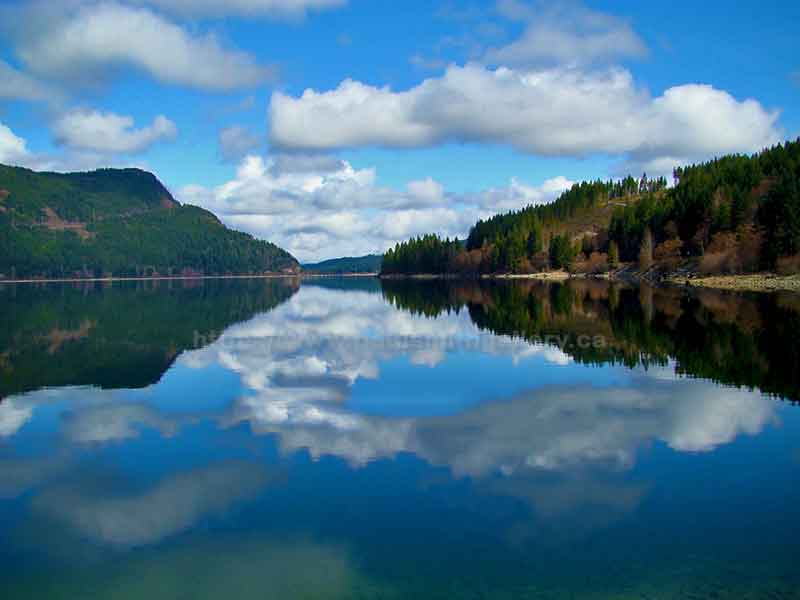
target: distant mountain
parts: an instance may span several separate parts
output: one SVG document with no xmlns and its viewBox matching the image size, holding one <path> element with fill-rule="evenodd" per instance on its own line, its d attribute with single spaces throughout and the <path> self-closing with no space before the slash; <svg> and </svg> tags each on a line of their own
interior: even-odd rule
<svg viewBox="0 0 800 600">
<path fill-rule="evenodd" d="M 313 273 L 330 274 L 357 273 L 376 273 L 380 271 L 383 255 L 371 254 L 366 256 L 356 257 L 347 257 L 331 259 L 317 263 L 305 264 L 301 265 L 304 271 Z"/>
<path fill-rule="evenodd" d="M 105 169 L 84 173 L 39 173 L 28 169 L 0 165 L 0 278 L 180 275 L 262 274 L 269 272 L 298 272 L 299 264 L 290 254 L 273 244 L 227 228 L 211 213 L 198 207 L 179 204 L 153 174 L 137 169 Z"/>
</svg>

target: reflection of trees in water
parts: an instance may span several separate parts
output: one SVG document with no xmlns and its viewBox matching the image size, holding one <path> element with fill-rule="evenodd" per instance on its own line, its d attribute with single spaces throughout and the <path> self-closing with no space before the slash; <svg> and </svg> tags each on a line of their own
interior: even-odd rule
<svg viewBox="0 0 800 600">
<path fill-rule="evenodd" d="M 298 290 L 299 282 L 294 279 L 212 280 L 155 282 L 56 284 L 46 286 L 14 285 L 0 286 L 0 396 L 48 387 L 71 385 L 95 385 L 105 388 L 130 388 L 143 387 L 157 382 L 179 354 L 200 344 L 213 342 L 217 335 L 229 326 L 270 310 L 290 298 Z"/>
<path fill-rule="evenodd" d="M 725 384 L 753 388 L 791 400 L 800 400 L 800 345 L 797 340 L 800 329 L 800 298 L 791 294 L 750 295 L 712 290 L 687 290 L 675 287 L 634 286 L 597 280 L 574 280 L 564 283 L 529 281 L 506 282 L 490 281 L 406 281 L 382 281 L 384 296 L 395 306 L 414 313 L 434 316 L 466 307 L 472 320 L 479 328 L 499 334 L 539 341 L 550 337 L 568 340 L 563 350 L 580 362 L 595 364 L 622 364 L 628 367 L 662 365 L 674 359 L 677 372 L 686 376 L 707 378 Z M 586 336 L 604 338 L 605 344 L 579 344 L 578 340 Z"/>
</svg>

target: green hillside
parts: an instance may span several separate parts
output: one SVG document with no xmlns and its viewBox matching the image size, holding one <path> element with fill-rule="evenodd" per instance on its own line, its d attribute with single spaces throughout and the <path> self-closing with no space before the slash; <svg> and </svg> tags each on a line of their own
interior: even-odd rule
<svg viewBox="0 0 800 600">
<path fill-rule="evenodd" d="M 374 254 L 358 257 L 347 257 L 331 259 L 316 263 L 302 264 L 303 271 L 314 273 L 327 274 L 362 273 L 376 273 L 380 271 L 383 256 Z"/>
<path fill-rule="evenodd" d="M 212 213 L 197 207 L 179 204 L 153 174 L 137 169 L 104 169 L 87 173 L 39 173 L 23 168 L 0 165 L 0 278 L 26 277 L 121 276 L 199 274 L 206 275 L 237 274 L 259 274 L 269 272 L 296 272 L 300 266 L 292 256 L 275 245 L 226 228 Z"/>
<path fill-rule="evenodd" d="M 774 146 L 752 156 L 729 155 L 704 163 L 674 170 L 676 185 L 668 190 L 665 179 L 627 178 L 620 181 L 578 183 L 551 204 L 529 207 L 480 221 L 473 227 L 465 245 L 428 235 L 399 244 L 385 255 L 381 272 L 385 274 L 438 273 L 527 273 L 553 268 L 595 273 L 617 268 L 621 262 L 635 263 L 640 272 L 668 273 L 680 269 L 708 274 L 753 272 L 772 269 L 784 274 L 800 272 L 800 140 Z"/>
<path fill-rule="evenodd" d="M 473 226 L 466 241 L 443 239 L 431 234 L 401 243 L 386 253 L 382 267 L 383 274 L 428 273 L 459 273 L 464 274 L 510 272 L 531 272 L 550 267 L 549 242 L 567 240 L 568 247 L 586 238 L 591 240 L 593 247 L 602 247 L 607 241 L 607 232 L 616 209 L 638 203 L 641 198 L 649 195 L 663 196 L 667 181 L 663 178 L 652 180 L 628 177 L 620 181 L 598 181 L 578 183 L 563 193 L 553 203 L 528 207 L 479 221 Z"/>
</svg>

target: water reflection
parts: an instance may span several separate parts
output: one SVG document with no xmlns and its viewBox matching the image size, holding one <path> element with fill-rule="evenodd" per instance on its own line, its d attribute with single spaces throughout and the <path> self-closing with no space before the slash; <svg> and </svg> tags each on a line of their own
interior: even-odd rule
<svg viewBox="0 0 800 600">
<path fill-rule="evenodd" d="M 441 282 L 385 281 L 383 290 L 385 297 L 396 306 L 413 313 L 434 316 L 466 307 L 472 320 L 480 329 L 531 340 L 557 340 L 559 347 L 576 360 L 590 364 L 623 364 L 630 367 L 676 363 L 676 372 L 694 377 L 707 378 L 725 384 L 753 388 L 794 401 L 800 400 L 800 296 L 792 293 L 744 294 L 711 290 L 689 290 L 673 287 L 633 286 L 596 280 L 572 280 L 567 283 L 513 282 L 450 283 Z"/>
<path fill-rule="evenodd" d="M 0 284 L 0 397 L 41 388 L 71 385 L 92 385 L 104 388 L 137 388 L 155 384 L 181 352 L 198 346 L 200 342 L 211 341 L 232 323 L 244 321 L 289 299 L 299 286 L 299 281 L 290 279 L 270 280 L 209 280 L 170 282 L 119 282 L 112 285 L 97 283 L 22 285 Z"/>
<path fill-rule="evenodd" d="M 119 489 L 121 482 L 87 478 L 50 487 L 35 498 L 32 506 L 33 510 L 91 540 L 118 547 L 134 547 L 154 543 L 187 529 L 204 516 L 222 513 L 233 504 L 256 496 L 267 485 L 268 477 L 263 469 L 248 463 L 216 465 L 170 476 L 150 489 L 125 492 Z"/>
<path fill-rule="evenodd" d="M 432 597 L 483 591 L 503 597 L 563 593 L 600 597 L 647 593 L 655 581 L 687 584 L 687 555 L 704 574 L 687 589 L 707 589 L 709 596 L 742 597 L 750 584 L 725 574 L 714 561 L 723 555 L 730 564 L 759 565 L 776 594 L 794 588 L 797 578 L 777 557 L 790 556 L 799 522 L 796 456 L 785 447 L 800 425 L 791 406 L 770 396 L 795 397 L 797 351 L 787 342 L 798 321 L 793 297 L 753 296 L 635 288 L 596 282 L 562 284 L 324 281 L 300 286 L 296 281 L 235 283 L 196 290 L 60 289 L 51 300 L 53 316 L 40 322 L 34 315 L 47 314 L 48 294 L 31 289 L 3 297 L 17 314 L 5 334 L 6 390 L 18 390 L 0 402 L 0 555 L 13 569 L 0 576 L 0 583 L 23 597 L 25 589 L 62 597 L 82 596 L 88 582 L 102 596 L 124 588 L 128 593 L 207 597 L 239 590 L 241 597 L 303 594 L 307 597 Z M 756 531 L 767 531 L 771 538 L 753 551 Z M 569 576 L 577 560 L 585 577 Z M 153 310 L 153 324 L 136 329 Z"/>
</svg>

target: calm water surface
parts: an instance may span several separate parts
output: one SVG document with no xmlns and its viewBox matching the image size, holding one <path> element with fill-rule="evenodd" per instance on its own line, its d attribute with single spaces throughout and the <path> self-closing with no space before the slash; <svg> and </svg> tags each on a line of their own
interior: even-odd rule
<svg viewBox="0 0 800 600">
<path fill-rule="evenodd" d="M 0 598 L 800 598 L 800 406 L 800 298 L 790 295 L 745 296 L 726 293 L 628 287 L 603 283 L 412 283 L 333 279 L 307 282 L 288 280 L 157 284 L 0 286 Z"/>
</svg>

